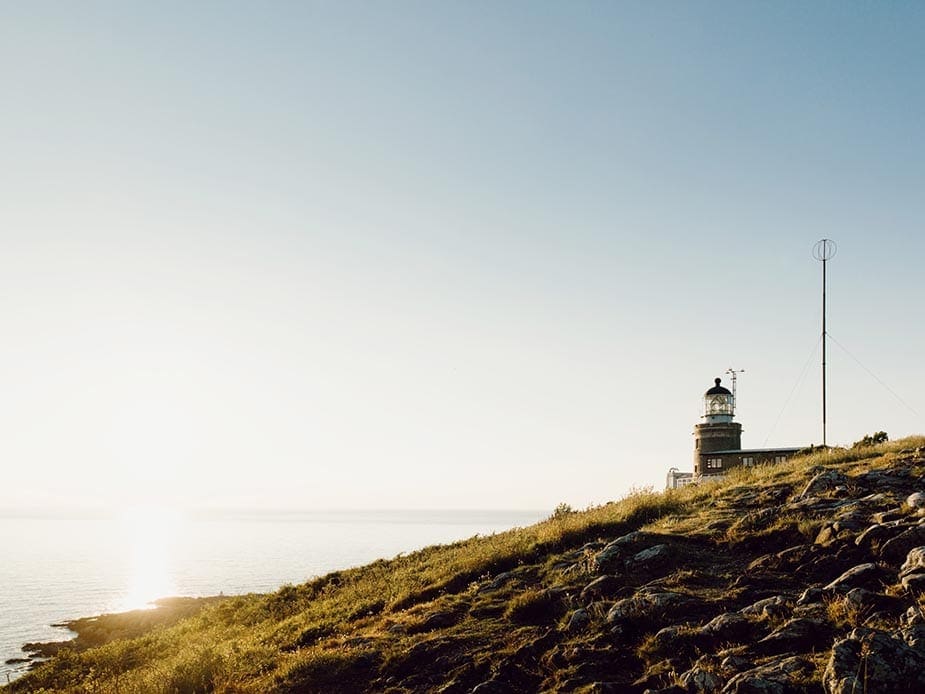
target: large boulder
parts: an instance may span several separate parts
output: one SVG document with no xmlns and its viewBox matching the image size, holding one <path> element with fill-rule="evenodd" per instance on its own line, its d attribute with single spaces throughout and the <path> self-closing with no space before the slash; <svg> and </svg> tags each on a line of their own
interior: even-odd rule
<svg viewBox="0 0 925 694">
<path fill-rule="evenodd" d="M 860 587 L 874 590 L 878 589 L 885 574 L 884 570 L 873 563 L 865 563 L 852 567 L 825 586 L 825 590 L 844 593 L 854 588 Z"/>
<path fill-rule="evenodd" d="M 712 638 L 721 643 L 741 641 L 754 634 L 757 627 L 751 621 L 741 614 L 733 612 L 727 612 L 716 616 L 700 629 L 701 633 Z"/>
<path fill-rule="evenodd" d="M 811 479 L 804 488 L 800 495 L 801 500 L 825 492 L 833 490 L 838 487 L 847 485 L 849 481 L 847 477 L 839 471 L 827 469 L 820 472 Z"/>
<path fill-rule="evenodd" d="M 704 693 L 710 693 L 719 691 L 723 684 L 723 680 L 716 674 L 699 666 L 696 666 L 680 675 L 679 680 L 681 685 L 687 692 Z"/>
<path fill-rule="evenodd" d="M 601 573 L 618 573 L 622 571 L 626 555 L 624 551 L 621 547 L 611 543 L 606 546 L 594 556 L 594 566 L 596 570 Z"/>
<path fill-rule="evenodd" d="M 750 649 L 754 652 L 763 655 L 773 655 L 791 652 L 808 652 L 828 646 L 831 636 L 831 629 L 826 622 L 817 619 L 795 618 L 787 622 L 754 644 Z"/>
<path fill-rule="evenodd" d="M 617 577 L 612 575 L 605 575 L 597 578 L 585 585 L 580 594 L 580 599 L 586 602 L 595 599 L 612 597 L 626 584 Z"/>
<path fill-rule="evenodd" d="M 589 612 L 585 608 L 580 608 L 571 613 L 565 630 L 569 633 L 579 633 L 587 629 L 591 623 L 591 617 Z"/>
<path fill-rule="evenodd" d="M 904 576 L 916 573 L 925 572 L 925 546 L 920 546 L 912 549 L 907 553 L 906 558 L 900 570 L 900 576 Z"/>
<path fill-rule="evenodd" d="M 769 661 L 759 666 L 741 673 L 732 678 L 722 690 L 722 694 L 799 694 L 806 691 L 803 685 L 807 675 L 812 672 L 814 666 L 810 661 L 800 656 L 790 656 Z"/>
<path fill-rule="evenodd" d="M 656 622 L 667 615 L 674 615 L 682 612 L 692 601 L 688 596 L 670 591 L 641 590 L 632 596 L 616 602 L 607 613 L 606 620 L 610 625 L 628 621 L 643 620 Z"/>
<path fill-rule="evenodd" d="M 665 544 L 659 544 L 636 553 L 627 563 L 627 572 L 638 572 L 651 573 L 663 568 L 669 564 L 671 556 L 669 546 Z"/>
<path fill-rule="evenodd" d="M 748 616 L 760 616 L 772 618 L 782 617 L 790 613 L 790 608 L 787 599 L 781 595 L 776 595 L 758 601 L 738 611 L 740 614 Z"/>
<path fill-rule="evenodd" d="M 906 557 L 909 551 L 918 546 L 925 545 L 925 526 L 917 525 L 905 530 L 883 544 L 879 549 L 880 556 L 885 560 L 892 563 L 898 563 Z"/>
<path fill-rule="evenodd" d="M 925 691 L 925 656 L 902 640 L 882 631 L 859 628 L 852 631 L 848 638 L 835 642 L 823 676 L 823 684 L 827 694 L 861 694 L 865 692 L 877 692 L 883 694 L 898 694 Z"/>
<path fill-rule="evenodd" d="M 925 509 L 925 493 L 921 492 L 915 492 L 907 497 L 906 501 L 906 505 L 914 509 Z"/>
<path fill-rule="evenodd" d="M 867 551 L 878 551 L 884 544 L 904 531 L 904 529 L 895 521 L 881 523 L 870 526 L 855 538 L 854 542 L 861 549 Z"/>
</svg>

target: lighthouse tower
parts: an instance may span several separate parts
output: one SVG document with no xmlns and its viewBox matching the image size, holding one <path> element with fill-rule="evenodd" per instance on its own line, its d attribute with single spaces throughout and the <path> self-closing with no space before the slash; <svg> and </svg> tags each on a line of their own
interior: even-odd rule
<svg viewBox="0 0 925 694">
<path fill-rule="evenodd" d="M 732 393 L 720 384 L 722 379 L 716 377 L 715 385 L 706 391 L 703 398 L 704 409 L 702 417 L 704 422 L 696 425 L 693 433 L 695 438 L 694 465 L 696 475 L 716 473 L 721 471 L 723 467 L 721 457 L 707 455 L 713 453 L 728 453 L 741 450 L 741 441 L 742 425 L 733 421 L 735 403 Z M 716 469 L 708 469 L 715 460 Z"/>
</svg>

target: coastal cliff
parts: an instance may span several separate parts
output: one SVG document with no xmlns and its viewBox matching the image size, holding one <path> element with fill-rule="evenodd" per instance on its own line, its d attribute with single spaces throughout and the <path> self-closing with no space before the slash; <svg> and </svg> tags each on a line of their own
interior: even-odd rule
<svg viewBox="0 0 925 694">
<path fill-rule="evenodd" d="M 563 506 L 548 520 L 533 526 L 437 547 L 329 575 L 266 595 L 250 595 L 197 603 L 175 619 L 155 620 L 137 630 L 122 619 L 111 633 L 94 620 L 93 637 L 58 650 L 53 658 L 3 690 L 11 692 L 426 692 L 491 694 L 548 691 L 579 692 L 925 692 L 925 438 L 917 437 L 880 445 L 816 452 L 778 465 L 736 470 L 725 479 L 669 492 L 639 491 L 620 501 L 576 513 Z"/>
</svg>

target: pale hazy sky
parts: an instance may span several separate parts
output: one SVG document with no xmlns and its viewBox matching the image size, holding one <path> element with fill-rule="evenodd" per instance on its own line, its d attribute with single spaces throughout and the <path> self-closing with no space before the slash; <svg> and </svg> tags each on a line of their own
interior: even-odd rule
<svg viewBox="0 0 925 694">
<path fill-rule="evenodd" d="M 728 367 L 742 368 L 738 407 L 746 448 L 820 441 L 819 353 L 799 380 L 820 333 L 820 269 L 809 253 L 816 239 L 832 236 L 840 245 L 829 274 L 829 331 L 909 407 L 831 343 L 829 440 L 844 444 L 883 428 L 893 437 L 923 432 L 925 259 L 925 5 L 918 3 L 273 2 L 26 2 L 0 6 L 0 454 L 4 508 L 152 504 L 278 508 L 546 508 L 604 502 L 640 485 L 662 485 L 667 467 L 690 468 L 701 394 Z"/>
</svg>

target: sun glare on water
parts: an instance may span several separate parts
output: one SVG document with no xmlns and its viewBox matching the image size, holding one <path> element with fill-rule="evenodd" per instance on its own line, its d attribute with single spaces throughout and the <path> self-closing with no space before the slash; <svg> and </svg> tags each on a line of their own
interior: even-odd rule
<svg viewBox="0 0 925 694">
<path fill-rule="evenodd" d="M 176 588 L 172 576 L 172 550 L 183 524 L 183 516 L 178 511 L 158 506 L 139 506 L 123 510 L 118 517 L 120 535 L 123 539 L 128 565 L 127 581 L 124 592 L 113 607 L 113 611 L 122 611 L 151 608 L 155 599 L 176 595 Z"/>
</svg>

